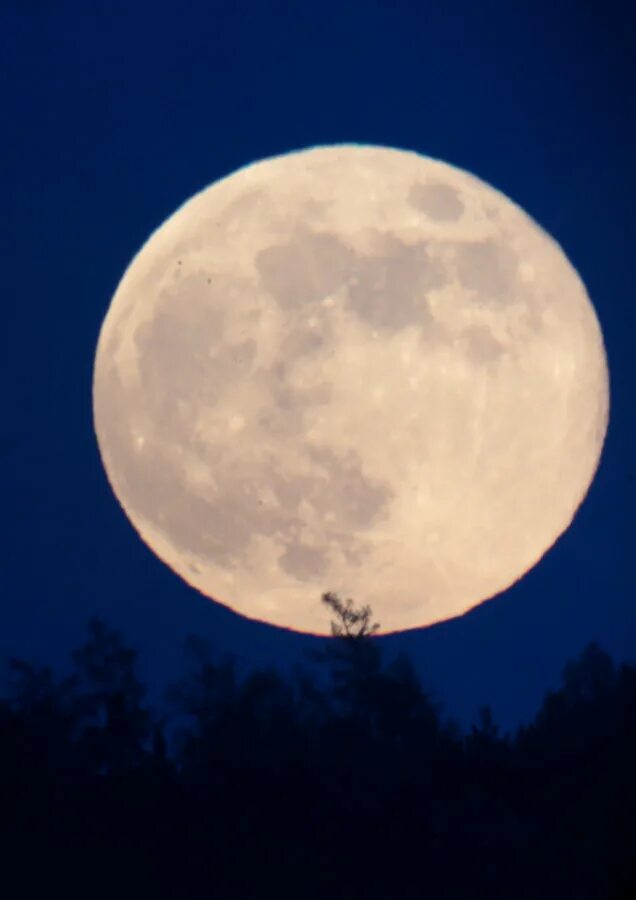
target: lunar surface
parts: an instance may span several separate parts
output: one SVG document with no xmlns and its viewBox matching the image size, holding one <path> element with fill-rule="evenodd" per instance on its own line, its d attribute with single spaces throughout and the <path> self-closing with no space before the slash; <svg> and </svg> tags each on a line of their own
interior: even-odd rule
<svg viewBox="0 0 636 900">
<path fill-rule="evenodd" d="M 329 614 L 319 599 L 327 589 L 371 607 L 383 633 L 419 627 L 456 616 L 507 588 L 532 568 L 570 524 L 597 470 L 608 422 L 609 381 L 601 328 L 582 281 L 556 242 L 506 196 L 466 171 L 411 152 L 364 145 L 337 145 L 294 152 L 248 165 L 192 197 L 153 233 L 131 262 L 116 291 L 99 335 L 93 382 L 94 421 L 100 454 L 113 491 L 141 539 L 189 585 L 244 616 L 304 632 L 329 634 Z"/>
</svg>

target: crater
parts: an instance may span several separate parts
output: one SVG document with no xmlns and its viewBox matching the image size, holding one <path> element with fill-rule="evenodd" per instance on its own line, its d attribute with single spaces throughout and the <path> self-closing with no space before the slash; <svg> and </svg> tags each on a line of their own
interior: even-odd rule
<svg viewBox="0 0 636 900">
<path fill-rule="evenodd" d="M 462 217 L 465 208 L 455 189 L 443 183 L 416 183 L 411 186 L 407 196 L 407 202 L 413 207 L 424 214 L 433 221 L 447 222 L 456 221 Z"/>
</svg>

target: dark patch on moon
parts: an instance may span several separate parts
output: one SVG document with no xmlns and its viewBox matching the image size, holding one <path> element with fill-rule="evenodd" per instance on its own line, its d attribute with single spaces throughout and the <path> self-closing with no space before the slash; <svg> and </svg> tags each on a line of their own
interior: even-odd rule
<svg viewBox="0 0 636 900">
<path fill-rule="evenodd" d="M 198 445 L 192 431 L 192 422 L 183 421 L 178 428 L 172 418 L 162 418 L 155 407 L 161 387 L 146 384 L 141 390 L 124 387 L 114 366 L 99 372 L 96 381 L 96 406 L 99 416 L 99 434 L 108 435 L 108 444 L 100 446 L 108 472 L 116 474 L 116 495 L 122 498 L 135 522 L 145 521 L 162 534 L 180 554 L 232 568 L 239 565 L 246 555 L 253 535 L 277 536 L 284 551 L 279 563 L 286 572 L 302 579 L 318 579 L 328 564 L 328 544 L 320 549 L 309 545 L 302 535 L 303 517 L 300 507 L 303 500 L 312 503 L 323 523 L 319 528 L 320 539 L 329 541 L 329 534 L 338 532 L 344 545 L 359 546 L 361 536 L 354 533 L 372 525 L 387 507 L 394 494 L 390 487 L 365 478 L 358 455 L 340 456 L 325 446 L 308 451 L 314 469 L 303 476 L 289 477 L 278 460 L 233 460 L 230 444 L 219 448 Z M 184 453 L 192 454 L 216 479 L 216 484 L 192 483 L 188 477 L 188 461 Z M 266 486 L 277 500 L 275 505 L 263 503 L 262 490 Z M 298 406 L 306 412 L 307 402 L 302 400 Z M 135 442 L 138 435 L 144 436 L 140 446 Z"/>
<path fill-rule="evenodd" d="M 427 291 L 446 283 L 447 277 L 443 264 L 431 257 L 426 243 L 409 245 L 393 237 L 383 236 L 378 250 L 371 255 L 359 258 L 356 270 L 356 281 L 349 286 L 348 303 L 359 318 L 375 329 L 391 331 L 399 330 L 414 324 L 426 327 L 434 324 L 426 296 Z"/>
<path fill-rule="evenodd" d="M 458 279 L 463 286 L 476 292 L 488 299 L 504 302 L 509 300 L 518 281 L 517 274 L 517 257 L 508 246 L 493 240 L 456 244 L 455 249 L 456 270 Z"/>
<path fill-rule="evenodd" d="M 332 330 L 321 310 L 317 310 L 316 327 L 312 328 L 306 322 L 304 317 L 299 316 L 292 319 L 291 330 L 286 334 L 281 342 L 277 361 L 270 367 L 257 370 L 253 376 L 266 385 L 271 395 L 271 404 L 260 415 L 259 424 L 267 433 L 299 437 L 307 426 L 307 419 L 312 417 L 312 408 L 327 404 L 333 399 L 333 384 L 327 381 L 317 383 L 300 384 L 294 377 L 294 369 L 297 362 L 329 348 L 333 339 Z"/>
<path fill-rule="evenodd" d="M 327 335 L 325 331 L 325 322 L 320 322 L 321 327 L 311 327 L 303 324 L 299 324 L 286 334 L 280 345 L 280 354 L 283 360 L 295 360 L 299 357 L 308 355 L 320 351 L 328 345 Z"/>
<path fill-rule="evenodd" d="M 465 330 L 462 334 L 465 352 L 469 360 L 474 364 L 487 366 L 495 363 L 506 353 L 506 348 L 492 333 L 486 326 L 476 325 Z"/>
<path fill-rule="evenodd" d="M 332 235 L 299 231 L 284 243 L 263 250 L 256 256 L 256 264 L 263 286 L 289 316 L 301 309 L 306 316 L 311 306 L 319 317 L 321 328 L 329 319 L 320 302 L 341 287 L 347 285 L 345 304 L 359 319 L 373 329 L 394 332 L 415 324 L 431 328 L 435 325 L 428 306 L 426 292 L 447 282 L 447 274 L 442 262 L 431 257 L 427 243 L 408 244 L 391 235 L 377 233 L 374 251 L 358 255 L 342 241 Z M 282 353 L 291 357 L 328 345 L 330 336 L 305 326 L 296 328 L 285 338 Z"/>
<path fill-rule="evenodd" d="M 140 324 L 134 336 L 145 400 L 153 411 L 152 420 L 163 430 L 184 436 L 178 421 L 184 414 L 189 416 L 206 405 L 215 404 L 234 382 L 250 372 L 257 354 L 257 341 L 251 337 L 232 345 L 223 339 L 226 315 L 222 307 L 226 299 L 227 284 L 220 278 L 211 290 L 204 275 L 196 275 L 183 280 L 176 291 L 165 291 L 160 298 L 153 320 Z"/>
<path fill-rule="evenodd" d="M 292 309 L 319 302 L 334 291 L 348 279 L 354 260 L 354 254 L 345 244 L 333 235 L 313 233 L 308 231 L 299 231 L 284 243 L 266 248 L 257 254 L 255 262 L 263 286 L 273 297 L 282 309 Z"/>
<path fill-rule="evenodd" d="M 236 280 L 203 272 L 190 273 L 161 293 L 150 321 L 140 324 L 134 336 L 141 387 L 124 386 L 115 368 L 101 372 L 96 382 L 97 407 L 109 445 L 103 448 L 108 471 L 117 474 L 117 496 L 123 498 L 130 513 L 159 531 L 181 555 L 233 567 L 245 559 L 253 536 L 266 535 L 281 543 L 280 567 L 299 579 L 316 580 L 326 571 L 331 538 L 352 560 L 361 558 L 365 530 L 386 513 L 395 492 L 386 484 L 365 477 L 358 454 L 339 455 L 328 447 L 308 448 L 310 470 L 301 476 L 287 477 L 279 460 L 233 458 L 231 436 L 213 445 L 196 432 L 200 414 L 246 379 L 263 379 L 272 396 L 259 421 L 266 435 L 298 442 L 312 416 L 333 398 L 333 384 L 328 381 L 301 385 L 293 369 L 300 359 L 328 350 L 334 339 L 330 314 L 319 301 L 357 275 L 347 302 L 360 318 L 374 327 L 396 329 L 427 320 L 426 290 L 446 279 L 442 267 L 430 258 L 425 244 L 409 247 L 398 240 L 380 237 L 372 258 L 358 256 L 336 237 L 300 232 L 287 243 L 264 251 L 256 259 L 264 286 L 287 313 L 287 334 L 283 337 L 277 362 L 268 370 L 256 370 L 257 341 L 249 336 L 234 345 L 227 344 L 224 334 L 234 301 L 246 306 Z M 302 502 L 313 504 L 318 520 L 318 533 L 325 546 L 315 547 L 303 534 Z M 307 304 L 315 304 L 313 328 L 308 321 Z M 199 477 L 193 480 L 189 460 L 196 460 Z M 275 498 L 274 504 L 263 500 L 263 487 Z M 200 479 L 207 471 L 215 482 Z"/>
<path fill-rule="evenodd" d="M 311 458 L 322 469 L 323 479 L 316 480 L 316 490 L 311 499 L 317 510 L 324 514 L 333 513 L 338 521 L 353 528 L 370 527 L 387 508 L 395 492 L 386 484 L 370 480 L 364 476 L 360 460 L 356 453 L 351 452 L 344 458 L 338 455 L 327 446 L 309 447 L 308 451 Z"/>
<path fill-rule="evenodd" d="M 305 544 L 301 541 L 295 541 L 288 544 L 279 560 L 279 564 L 284 571 L 297 578 L 305 581 L 319 578 L 326 572 L 328 565 L 328 555 L 324 550 Z"/>
<path fill-rule="evenodd" d="M 103 419 L 109 418 L 109 441 L 105 456 L 119 483 L 117 495 L 124 498 L 128 509 L 150 523 L 181 553 L 229 566 L 246 551 L 252 535 L 259 533 L 266 534 L 289 527 L 290 509 L 265 509 L 259 502 L 258 492 L 265 474 L 247 463 L 234 463 L 222 458 L 215 467 L 207 462 L 210 473 L 218 476 L 218 486 L 190 483 L 182 446 L 206 463 L 186 437 L 173 433 L 171 424 L 166 429 L 151 415 L 152 428 L 146 429 L 143 447 L 137 451 L 134 445 L 133 427 L 142 404 L 140 395 L 124 392 L 119 398 L 113 382 L 103 388 L 104 399 L 108 394 L 111 409 L 99 403 Z M 111 416 L 117 409 L 121 426 L 114 428 Z M 129 412 L 128 421 L 121 421 L 121 413 Z"/>
<path fill-rule="evenodd" d="M 415 183 L 410 188 L 407 197 L 407 202 L 413 207 L 424 214 L 433 221 L 447 222 L 458 221 L 462 216 L 465 208 L 455 189 L 446 184 L 438 183 Z"/>
<path fill-rule="evenodd" d="M 304 498 L 309 498 L 315 488 L 315 476 L 311 475 L 290 477 L 285 475 L 279 466 L 266 473 L 267 483 L 283 509 L 296 511 Z"/>
<path fill-rule="evenodd" d="M 126 389 L 114 368 L 98 374 L 96 381 L 96 407 L 101 425 L 99 433 L 108 436 L 108 442 L 100 446 L 109 474 L 114 474 L 117 482 L 116 496 L 121 497 L 132 515 L 146 520 L 182 552 L 205 558 L 215 558 L 223 546 L 218 536 L 225 534 L 221 528 L 216 535 L 208 528 L 213 508 L 208 498 L 185 481 L 185 463 L 181 457 L 180 444 L 187 442 L 187 434 L 174 429 L 174 422 L 162 422 L 148 405 L 147 393 Z M 143 434 L 143 448 L 135 447 L 136 433 Z"/>
<path fill-rule="evenodd" d="M 311 504 L 322 518 L 322 529 L 328 546 L 330 542 L 336 543 L 352 562 L 361 562 L 364 529 L 371 527 L 386 511 L 395 493 L 390 486 L 365 478 L 359 458 L 353 451 L 343 458 L 326 446 L 308 448 L 309 456 L 317 467 L 311 478 L 286 479 L 280 475 L 272 481 L 273 490 L 283 505 L 297 508 L 303 499 Z M 328 557 L 326 549 L 308 546 L 300 536 L 298 528 L 299 515 L 292 522 L 282 538 L 286 548 L 279 562 L 284 571 L 302 580 L 317 579 L 326 572 Z"/>
</svg>

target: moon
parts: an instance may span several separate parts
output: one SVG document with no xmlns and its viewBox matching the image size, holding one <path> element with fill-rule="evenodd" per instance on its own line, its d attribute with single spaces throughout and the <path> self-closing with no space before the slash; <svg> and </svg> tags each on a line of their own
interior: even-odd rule
<svg viewBox="0 0 636 900">
<path fill-rule="evenodd" d="M 98 447 L 111 488 L 133 526 L 151 550 L 194 589 L 248 618 L 303 632 L 327 634 L 329 621 L 319 596 L 327 589 L 371 606 L 384 634 L 453 618 L 510 587 L 535 565 L 569 526 L 597 471 L 608 426 L 609 378 L 601 327 L 581 279 L 557 243 L 511 199 L 471 173 L 411 151 L 346 143 L 301 150 L 249 164 L 192 196 L 149 237 L 125 271 L 101 326 L 94 365 L 93 410 Z"/>
</svg>

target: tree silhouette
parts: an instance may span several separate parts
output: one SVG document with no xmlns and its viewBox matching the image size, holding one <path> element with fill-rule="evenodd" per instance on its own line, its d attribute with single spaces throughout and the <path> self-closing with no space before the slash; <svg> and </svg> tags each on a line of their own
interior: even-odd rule
<svg viewBox="0 0 636 900">
<path fill-rule="evenodd" d="M 122 771 L 141 764 L 146 752 L 146 743 L 152 731 L 152 716 L 142 703 L 146 690 L 138 678 L 136 670 L 137 651 L 125 646 L 121 632 L 110 629 L 99 618 L 92 618 L 88 624 L 89 636 L 84 646 L 72 653 L 76 671 L 76 683 L 82 691 L 82 716 L 84 723 L 79 739 L 87 765 L 97 772 Z"/>
<path fill-rule="evenodd" d="M 9 662 L 10 673 L 9 682 L 9 708 L 20 716 L 22 724 L 34 734 L 45 736 L 50 750 L 56 742 L 61 741 L 63 745 L 72 738 L 77 723 L 78 709 L 78 680 L 76 675 L 57 680 L 49 667 L 14 659 Z"/>
<path fill-rule="evenodd" d="M 50 784 L 55 777 L 73 771 L 78 763 L 75 741 L 81 721 L 82 709 L 75 676 L 57 679 L 50 667 L 14 659 L 9 662 L 9 694 L 4 709 L 2 736 L 0 743 L 0 770 L 11 773 L 15 788 L 19 783 L 24 791 L 21 813 L 25 814 L 38 791 L 45 791 L 44 784 Z"/>
<path fill-rule="evenodd" d="M 330 621 L 331 637 L 324 641 L 322 650 L 310 652 L 311 657 L 329 667 L 331 679 L 331 697 L 341 714 L 353 718 L 363 715 L 371 680 L 381 671 L 381 652 L 373 637 L 380 627 L 378 623 L 371 623 L 371 610 L 369 606 L 355 608 L 351 599 L 343 601 L 334 592 L 324 592 L 320 600 L 333 611 L 336 618 Z"/>
<path fill-rule="evenodd" d="M 578 659 L 567 663 L 564 668 L 562 677 L 564 696 L 569 705 L 574 705 L 588 702 L 592 703 L 608 695 L 616 684 L 616 671 L 611 657 L 595 642 L 591 642 L 583 651 Z"/>
<path fill-rule="evenodd" d="M 330 622 L 332 636 L 353 639 L 362 640 L 375 634 L 380 627 L 379 623 L 371 623 L 372 612 L 370 606 L 367 605 L 355 610 L 351 597 L 343 602 L 335 592 L 326 592 L 322 594 L 321 601 L 335 613 L 336 619 Z"/>
<path fill-rule="evenodd" d="M 136 655 L 118 632 L 92 619 L 86 643 L 73 655 L 75 671 L 60 679 L 47 667 L 16 660 L 10 666 L 9 693 L 0 702 L 0 838 L 3 850 L 2 887 L 19 877 L 23 895 L 36 896 L 54 883 L 70 896 L 97 887 L 129 893 L 136 888 L 156 898 L 179 896 L 250 896 L 379 898 L 394 895 L 398 877 L 406 886 L 400 896 L 537 899 L 628 900 L 636 895 L 636 783 L 632 775 L 636 749 L 636 668 L 618 665 L 595 643 L 565 665 L 560 686 L 548 693 L 535 718 L 513 737 L 502 735 L 490 707 L 484 706 L 466 735 L 442 721 L 440 709 L 419 682 L 410 659 L 403 655 L 385 665 L 370 610 L 326 593 L 335 621 L 320 658 L 328 667 L 327 687 L 320 687 L 303 671 L 291 683 L 273 668 L 256 670 L 239 679 L 231 656 L 216 658 L 201 639 L 190 639 L 186 648 L 192 671 L 168 691 L 173 709 L 155 713 L 145 706 L 145 692 L 136 672 Z M 165 732 L 176 727 L 177 739 L 169 751 Z"/>
</svg>

